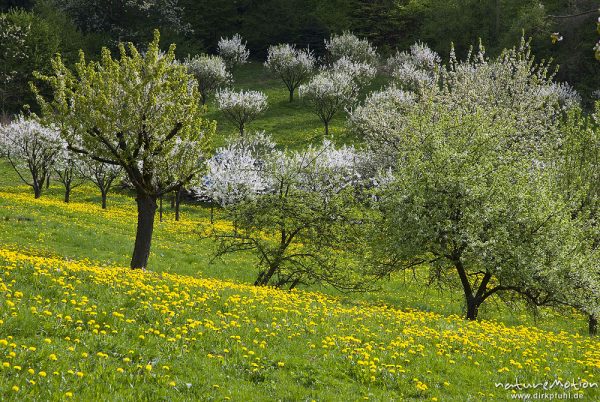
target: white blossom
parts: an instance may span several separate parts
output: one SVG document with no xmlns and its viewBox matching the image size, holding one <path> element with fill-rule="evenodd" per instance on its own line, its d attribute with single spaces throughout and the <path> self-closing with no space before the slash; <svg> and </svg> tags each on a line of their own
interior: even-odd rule
<svg viewBox="0 0 600 402">
<path fill-rule="evenodd" d="M 358 86 L 362 87 L 368 84 L 375 76 L 377 72 L 377 69 L 371 65 L 367 63 L 352 60 L 346 56 L 343 56 L 331 65 L 330 69 L 334 71 L 346 74 L 354 79 Z"/>
<path fill-rule="evenodd" d="M 266 110 L 268 106 L 267 100 L 267 96 L 263 93 L 259 91 L 241 91 L 237 92 L 229 89 L 225 89 L 217 92 L 216 99 L 218 107 L 225 115 L 230 120 L 237 126 L 241 135 L 245 134 L 244 133 L 245 126 Z"/>
<path fill-rule="evenodd" d="M 352 130 L 365 140 L 373 152 L 373 162 L 384 169 L 396 163 L 395 153 L 402 146 L 403 138 L 401 134 L 405 125 L 408 112 L 416 106 L 417 98 L 415 94 L 392 86 L 369 94 L 363 103 L 350 111 L 349 125 Z"/>
<path fill-rule="evenodd" d="M 217 149 L 215 155 L 206 162 L 207 173 L 199 180 L 198 185 L 191 189 L 198 199 L 207 199 L 217 203 L 222 206 L 227 206 L 269 191 L 271 187 L 271 182 L 269 177 L 266 173 L 267 166 L 272 158 L 276 157 L 275 145 L 269 136 L 262 132 L 239 138 L 224 147 Z"/>
<path fill-rule="evenodd" d="M 0 43 L 2 43 L 0 50 L 0 60 L 4 61 L 0 69 L 0 84 L 7 84 L 15 79 L 17 72 L 9 68 L 4 68 L 20 63 L 25 63 L 29 57 L 28 51 L 27 38 L 30 34 L 31 26 L 24 27 L 13 23 L 9 18 L 8 14 L 0 14 Z"/>
<path fill-rule="evenodd" d="M 246 43 L 244 42 L 239 34 L 235 34 L 232 38 L 225 38 L 221 37 L 218 43 L 218 53 L 222 58 L 231 72 L 238 66 L 247 62 L 250 52 L 246 47 Z"/>
<path fill-rule="evenodd" d="M 349 32 L 344 32 L 340 35 L 333 35 L 329 40 L 325 40 L 325 47 L 331 57 L 333 62 L 345 56 L 346 57 L 355 62 L 360 62 L 373 65 L 377 63 L 378 57 L 376 50 L 366 39 L 361 39 Z"/>
<path fill-rule="evenodd" d="M 287 165 L 289 170 L 291 166 L 297 176 L 296 184 L 298 188 L 304 191 L 316 192 L 323 195 L 339 192 L 347 187 L 357 185 L 362 178 L 360 166 L 362 162 L 362 155 L 352 146 L 343 146 L 337 149 L 332 142 L 326 139 L 320 146 L 309 146 L 308 149 L 291 153 L 287 158 L 292 162 Z"/>
<path fill-rule="evenodd" d="M 430 86 L 435 84 L 438 78 L 437 74 L 440 68 L 441 59 L 439 55 L 424 44 L 418 42 L 411 46 L 409 52 L 398 52 L 393 56 L 388 59 L 386 65 L 387 69 L 398 84 L 407 89 L 416 90 L 423 86 Z"/>
<path fill-rule="evenodd" d="M 430 93 L 432 97 L 458 113 L 463 114 L 477 112 L 495 114 L 497 119 L 504 119 L 516 127 L 513 147 L 523 150 L 541 152 L 542 143 L 552 142 L 551 136 L 556 135 L 561 108 L 558 96 L 548 96 L 549 93 L 557 95 L 556 89 L 548 91 L 553 85 L 553 74 L 546 62 L 536 63 L 529 44 L 522 38 L 518 46 L 504 51 L 499 57 L 492 59 L 486 56 L 484 47 L 480 44 L 478 51 L 470 53 L 465 60 L 458 61 L 452 53 L 449 66 L 441 71 L 442 90 Z"/>
<path fill-rule="evenodd" d="M 190 59 L 186 59 L 185 64 L 189 73 L 195 77 L 198 83 L 198 89 L 201 95 L 202 104 L 205 104 L 209 95 L 210 95 L 220 87 L 224 86 L 230 83 L 232 79 L 232 75 L 228 70 L 222 58 L 218 56 L 206 55 L 200 55 Z"/>
<path fill-rule="evenodd" d="M 294 45 L 286 44 L 280 44 L 278 45 L 269 47 L 267 59 L 265 65 L 268 69 L 275 73 L 282 79 L 289 91 L 290 95 L 290 101 L 293 101 L 293 93 L 296 88 L 309 77 L 315 67 L 316 60 L 314 54 L 309 50 L 297 49 Z"/>
<path fill-rule="evenodd" d="M 548 97 L 558 102 L 561 107 L 566 110 L 580 105 L 582 99 L 578 92 L 569 84 L 565 82 L 560 83 L 552 82 L 545 86 L 541 88 L 540 93 L 539 93 L 541 97 Z"/>
<path fill-rule="evenodd" d="M 56 156 L 66 145 L 61 138 L 58 129 L 41 125 L 35 117 L 27 118 L 20 116 L 10 124 L 0 127 L 0 153 L 5 155 L 23 182 L 32 187 L 36 198 L 40 196 L 45 181 L 49 175 Z M 31 178 L 27 179 L 21 172 L 28 169 Z"/>
<path fill-rule="evenodd" d="M 351 106 L 355 101 L 358 90 L 358 86 L 353 77 L 346 73 L 338 71 L 322 71 L 311 79 L 307 84 L 302 85 L 299 89 L 300 96 L 311 106 L 313 111 L 321 120 L 325 127 L 325 134 L 328 135 L 328 131 L 329 123 L 335 114 L 347 107 Z"/>
</svg>

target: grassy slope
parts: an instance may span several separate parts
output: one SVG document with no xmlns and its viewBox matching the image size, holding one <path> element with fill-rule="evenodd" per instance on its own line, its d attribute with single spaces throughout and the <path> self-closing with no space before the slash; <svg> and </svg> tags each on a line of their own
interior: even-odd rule
<svg viewBox="0 0 600 402">
<path fill-rule="evenodd" d="M 486 370 L 461 365 L 448 375 L 448 361 L 431 355 L 425 356 L 400 379 L 370 381 L 370 377 L 357 374 L 342 352 L 321 366 L 322 354 L 303 355 L 309 341 L 318 345 L 321 338 L 302 338 L 288 348 L 283 341 L 277 344 L 265 358 L 274 359 L 276 354 L 295 361 L 293 370 L 279 370 L 269 366 L 267 374 L 254 377 L 251 369 L 236 366 L 232 371 L 205 358 L 203 351 L 222 346 L 223 339 L 212 337 L 184 357 L 187 363 L 178 361 L 178 385 L 172 390 L 168 387 L 161 396 L 194 398 L 205 393 L 219 400 L 228 395 L 218 393 L 207 385 L 212 382 L 231 389 L 231 397 L 237 401 L 242 394 L 294 400 L 318 396 L 331 400 L 337 392 L 328 393 L 328 387 L 337 388 L 351 399 L 371 393 L 374 398 L 424 397 L 450 395 L 457 400 L 465 400 L 468 394 L 478 400 L 477 394 L 471 393 L 477 382 L 491 382 L 501 365 L 485 357 Z M 124 266 L 128 265 L 133 239 L 135 220 L 134 202 L 128 194 L 109 195 L 109 211 L 99 209 L 99 198 L 92 187 L 75 189 L 70 206 L 61 203 L 61 190 L 56 183 L 40 200 L 34 200 L 26 187 L 19 185 L 17 176 L 0 160 L 0 248 L 24 251 L 28 254 L 87 259 Z M 208 209 L 183 205 L 184 222 L 175 223 L 170 208 L 166 208 L 165 222 L 157 223 L 150 268 L 155 271 L 225 279 L 249 283 L 255 275 L 251 255 L 240 254 L 209 263 L 214 245 L 201 235 L 208 222 Z M 300 148 L 310 141 L 320 141 L 321 125 L 317 118 L 297 102 L 289 104 L 283 84 L 269 76 L 261 66 L 256 64 L 245 67 L 237 76 L 238 87 L 264 90 L 269 95 L 270 108 L 267 114 L 252 124 L 251 128 L 271 131 L 280 145 Z M 379 305 L 391 304 L 400 308 L 414 308 L 448 315 L 461 314 L 462 300 L 459 292 L 451 291 L 442 292 L 413 283 L 408 277 L 398 276 L 383 284 L 381 293 L 344 295 L 342 303 L 369 302 Z M 87 295 L 98 308 L 110 311 L 134 306 L 135 300 L 119 297 L 109 288 L 82 279 L 78 293 Z M 19 339 L 18 344 L 34 344 L 34 334 L 54 331 L 55 327 L 21 315 L 10 326 L 11 331 L 0 331 L 0 337 L 13 332 Z M 508 309 L 496 299 L 482 310 L 481 317 L 509 324 L 532 324 L 532 318 L 519 309 Z M 583 332 L 585 322 L 578 316 L 562 317 L 543 311 L 539 326 L 556 331 Z M 378 321 L 370 321 L 365 328 L 357 324 L 346 328 L 344 334 L 350 331 L 384 337 L 379 340 L 389 342 L 386 330 L 398 335 L 406 323 L 402 320 L 389 327 Z M 111 359 L 123 352 L 120 348 L 130 340 L 131 331 L 141 331 L 152 323 L 134 311 L 136 325 L 111 339 Z M 149 398 L 158 383 L 134 375 L 127 377 L 140 391 L 126 391 L 120 379 L 114 386 L 124 395 Z M 27 298 L 38 291 L 59 310 L 64 308 L 43 286 L 27 283 L 26 269 L 18 282 Z M 315 329 L 322 336 L 335 336 L 339 331 L 335 322 L 327 323 L 328 311 L 318 309 L 314 316 L 322 320 Z M 440 389 L 418 392 L 411 381 L 414 376 L 442 388 L 447 374 L 456 387 L 454 391 Z M 217 146 L 235 132 L 209 104 L 209 117 L 219 120 Z M 161 352 L 160 342 L 152 345 L 137 345 L 141 356 L 149 354 L 161 359 L 172 359 L 171 352 Z M 343 116 L 338 116 L 333 125 L 334 138 L 340 142 L 354 141 L 344 127 Z M 450 317 L 446 324 L 459 339 L 465 340 L 462 321 Z M 189 395 L 179 383 L 194 374 L 193 382 L 203 382 L 202 393 L 195 386 Z M 542 354 L 546 346 L 524 340 L 521 346 Z M 95 372 L 89 379 L 112 381 L 114 373 Z M 76 387 L 79 394 L 100 391 L 88 382 Z M 210 314 L 230 309 L 219 296 Z M 440 331 L 437 317 L 423 330 L 431 335 Z M 0 390 L 17 379 L 12 373 L 7 377 L 0 374 Z M 65 380 L 47 388 L 66 392 L 71 380 Z M 562 343 L 575 345 L 582 340 L 565 334 Z M 51 336 L 60 344 L 65 333 L 57 329 Z M 570 366 L 566 369 L 581 376 L 591 374 Z M 270 326 L 270 317 L 260 316 L 260 325 Z M 458 347 L 455 352 L 466 359 L 469 352 Z M 72 366 L 80 363 L 73 354 L 67 361 Z M 313 289 L 338 296 L 331 288 Z M 427 350 L 432 349 L 433 337 L 423 344 Z M 28 360 L 29 365 L 41 365 L 35 356 Z M 558 365 L 549 372 L 559 375 Z M 251 338 L 250 328 L 245 341 L 249 343 Z M 522 328 L 526 333 L 538 331 Z M 245 293 L 254 292 L 248 288 L 243 288 Z M 382 86 L 380 79 L 373 87 Z M 117 366 L 109 365 L 110 370 L 116 370 Z M 17 377 L 22 382 L 29 377 Z M 138 328 L 139 320 L 146 322 Z"/>
<path fill-rule="evenodd" d="M 263 91 L 268 97 L 269 107 L 266 112 L 249 125 L 247 130 L 264 130 L 272 135 L 278 144 L 283 147 L 296 148 L 303 147 L 310 143 L 322 141 L 324 129 L 319 119 L 298 97 L 296 91 L 294 101 L 289 103 L 289 93 L 282 82 L 274 76 L 262 65 L 258 63 L 252 63 L 242 66 L 235 76 L 234 89 L 255 90 Z M 225 119 L 216 108 L 213 99 L 207 103 L 208 112 L 206 117 L 218 121 L 218 135 L 215 142 L 217 146 L 224 144 L 227 138 L 237 134 L 237 129 Z M 356 140 L 347 129 L 345 123 L 346 113 L 342 111 L 336 115 L 330 125 L 330 134 L 337 143 L 350 143 Z M 369 91 L 378 89 L 385 85 L 386 79 L 379 76 L 364 92 L 362 96 Z"/>
<path fill-rule="evenodd" d="M 96 261 L 113 262 L 122 266 L 128 265 L 135 234 L 135 203 L 130 195 L 115 193 L 109 195 L 107 212 L 100 209 L 98 192 L 91 186 L 77 188 L 73 191 L 71 204 L 65 205 L 62 200 L 61 188 L 56 183 L 38 200 L 34 199 L 29 188 L 21 185 L 16 186 L 18 178 L 5 162 L 0 162 L 0 243 L 13 249 L 26 249 L 34 255 L 57 255 L 75 259 L 86 258 Z M 214 243 L 203 235 L 204 228 L 209 227 L 209 209 L 196 205 L 182 205 L 182 222 L 174 222 L 173 213 L 166 201 L 165 206 L 164 222 L 157 222 L 150 262 L 153 271 L 205 276 L 251 283 L 256 274 L 253 255 L 241 253 L 213 260 Z M 361 300 L 447 314 L 462 314 L 461 292 L 420 286 L 422 282 L 415 283 L 411 274 L 401 274 L 381 283 L 381 292 L 352 294 L 345 297 L 354 300 Z M 533 318 L 518 308 L 507 308 L 495 298 L 482 308 L 481 318 L 497 319 L 508 324 L 533 324 Z M 584 333 L 585 324 L 581 317 L 557 317 L 552 311 L 542 311 L 539 323 L 542 328 L 571 330 L 575 328 Z M 311 289 L 335 295 L 340 295 L 334 289 L 315 287 Z M 216 224 L 224 224 L 216 213 Z"/>
<path fill-rule="evenodd" d="M 474 400 L 505 400 L 511 392 L 496 388 L 494 383 L 512 383 L 516 375 L 521 383 L 558 379 L 595 382 L 600 374 L 600 341 L 564 333 L 552 333 L 526 327 L 509 327 L 485 321 L 472 323 L 457 317 L 414 311 L 401 311 L 385 306 L 343 303 L 318 293 L 280 291 L 218 280 L 95 266 L 89 262 L 67 261 L 56 258 L 40 258 L 0 249 L 0 286 L 5 296 L 0 308 L 0 399 L 5 400 L 59 400 L 66 396 L 85 401 L 109 398 L 120 400 L 278 400 L 293 401 L 314 400 L 333 401 L 372 400 L 392 401 L 423 400 L 459 401 Z M 598 388 L 583 392 L 590 401 L 600 397 Z"/>
</svg>

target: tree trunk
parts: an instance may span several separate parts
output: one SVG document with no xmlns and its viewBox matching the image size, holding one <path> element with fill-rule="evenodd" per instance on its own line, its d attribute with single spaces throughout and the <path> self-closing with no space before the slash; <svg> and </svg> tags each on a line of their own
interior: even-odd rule
<svg viewBox="0 0 600 402">
<path fill-rule="evenodd" d="M 175 220 L 178 221 L 179 221 L 180 217 L 180 213 L 181 193 L 181 188 L 178 188 L 175 194 Z"/>
<path fill-rule="evenodd" d="M 289 92 L 289 101 L 290 103 L 294 101 L 293 100 L 294 91 L 292 88 Z"/>
<path fill-rule="evenodd" d="M 34 198 L 36 199 L 40 198 L 41 194 L 42 194 L 42 190 L 44 183 L 42 182 L 41 186 L 38 184 L 36 180 L 33 180 L 33 187 L 32 185 L 34 192 Z"/>
<path fill-rule="evenodd" d="M 596 315 L 592 314 L 590 314 L 589 317 L 589 335 L 594 336 L 598 334 L 598 318 Z"/>
<path fill-rule="evenodd" d="M 148 261 L 150 251 L 155 215 L 157 207 L 156 201 L 157 197 L 139 193 L 136 199 L 138 212 L 138 219 L 135 244 L 132 259 L 130 265 L 132 269 L 141 268 L 146 268 Z"/>
<path fill-rule="evenodd" d="M 474 298 L 469 298 L 467 301 L 467 313 L 466 318 L 473 321 L 477 319 L 479 306 L 480 306 L 480 302 Z"/>
<path fill-rule="evenodd" d="M 162 194 L 159 198 L 159 221 L 162 222 L 163 222 L 163 198 Z"/>
<path fill-rule="evenodd" d="M 278 261 L 273 261 L 269 267 L 267 271 L 261 271 L 254 283 L 255 286 L 264 286 L 268 285 L 271 279 L 275 274 L 277 271 L 279 267 L 279 261 L 277 260 Z"/>
<path fill-rule="evenodd" d="M 46 177 L 46 189 L 49 189 L 50 185 L 50 175 L 49 173 Z"/>
<path fill-rule="evenodd" d="M 64 201 L 65 203 L 69 203 L 70 201 L 70 195 L 71 189 L 70 184 L 65 184 L 65 188 Z"/>
<path fill-rule="evenodd" d="M 101 191 L 102 209 L 107 209 L 107 192 L 105 191 Z"/>
<path fill-rule="evenodd" d="M 486 275 L 480 284 L 477 293 L 475 294 L 468 278 L 466 270 L 460 258 L 460 255 L 454 255 L 452 260 L 459 276 L 464 293 L 467 310 L 466 319 L 471 320 L 476 320 L 478 315 L 478 310 L 484 299 L 484 293 L 491 276 Z"/>
<path fill-rule="evenodd" d="M 325 128 L 325 136 L 327 137 L 329 134 L 329 122 L 325 122 L 324 124 Z"/>
<path fill-rule="evenodd" d="M 210 223 L 211 225 L 214 224 L 214 205 L 211 201 L 210 210 Z"/>
<path fill-rule="evenodd" d="M 289 290 L 293 290 L 299 283 L 300 281 L 300 277 L 297 278 L 293 281 L 289 287 Z"/>
</svg>

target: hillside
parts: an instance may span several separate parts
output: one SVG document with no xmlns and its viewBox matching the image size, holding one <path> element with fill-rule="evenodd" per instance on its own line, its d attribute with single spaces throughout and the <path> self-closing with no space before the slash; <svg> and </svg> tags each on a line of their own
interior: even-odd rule
<svg viewBox="0 0 600 402">
<path fill-rule="evenodd" d="M 600 341 L 573 332 L 573 328 L 583 329 L 581 319 L 549 315 L 539 322 L 554 331 L 506 322 L 530 322 L 529 318 L 497 305 L 485 311 L 483 316 L 500 318 L 472 323 L 462 320 L 459 294 L 453 306 L 446 302 L 447 297 L 397 277 L 385 285 L 382 293 L 328 296 L 324 293 L 301 291 L 288 292 L 246 285 L 253 279 L 252 262 L 244 255 L 210 263 L 212 243 L 201 236 L 208 224 L 208 210 L 198 206 L 185 206 L 182 221 L 175 222 L 168 207 L 164 222 L 158 224 L 150 272 L 119 268 L 127 263 L 135 217 L 132 199 L 124 193 L 109 196 L 109 210 L 102 210 L 91 186 L 76 189 L 71 204 L 62 203 L 59 188 L 54 185 L 46 196 L 35 201 L 25 186 L 16 186 L 16 177 L 4 166 L 0 193 L 2 245 L 1 253 L 0 349 L 3 366 L 0 379 L 3 400 L 43 399 L 56 401 L 72 395 L 75 400 L 95 400 L 109 388 L 116 399 L 127 400 L 181 399 L 186 400 L 417 400 L 495 400 L 509 396 L 508 391 L 496 389 L 494 382 L 538 382 L 553 378 L 594 381 L 600 369 Z M 599 396 L 597 388 L 584 391 L 591 399 Z"/>
<path fill-rule="evenodd" d="M 463 401 L 533 399 L 540 388 L 546 388 L 542 398 L 600 400 L 600 339 L 586 335 L 587 317 L 573 307 L 529 309 L 519 298 L 494 293 L 481 306 L 477 321 L 464 320 L 465 301 L 459 281 L 431 277 L 434 260 L 403 271 L 390 272 L 372 285 L 373 291 L 342 292 L 322 280 L 307 281 L 291 291 L 252 286 L 260 267 L 258 254 L 246 250 L 216 258 L 217 242 L 208 235 L 213 230 L 235 226 L 221 208 L 185 198 L 181 208 L 182 220 L 175 221 L 169 193 L 162 200 L 162 220 L 156 215 L 149 260 L 144 269 L 127 269 L 135 239 L 137 212 L 134 190 L 118 184 L 108 195 L 108 209 L 101 209 L 99 191 L 88 182 L 73 189 L 69 203 L 63 202 L 63 187 L 54 179 L 37 200 L 4 157 L 0 162 L 0 400 L 109 400 L 355 401 Z M 252 62 L 236 70 L 234 88 L 265 91 L 269 100 L 269 110 L 249 125 L 248 130 L 266 130 L 280 149 L 300 150 L 323 141 L 323 126 L 299 98 L 289 104 L 286 88 L 260 64 Z M 214 150 L 239 135 L 210 98 L 203 116 L 217 121 L 216 136 L 208 147 Z M 346 113 L 338 113 L 330 126 L 331 140 L 337 144 L 363 145 L 346 126 Z M 387 79 L 379 75 L 358 97 L 385 86 Z M 442 167 L 450 166 L 450 158 L 440 158 Z M 274 239 L 263 232 L 258 233 L 270 244 Z"/>
<path fill-rule="evenodd" d="M 319 293 L 278 291 L 225 281 L 174 274 L 162 274 L 50 257 L 34 257 L 2 248 L 0 252 L 2 301 L 0 313 L 2 366 L 0 381 L 3 400 L 24 398 L 94 400 L 110 391 L 111 398 L 125 400 L 185 399 L 190 400 L 468 400 L 497 399 L 507 396 L 507 391 L 495 387 L 495 383 L 520 383 L 552 381 L 555 374 L 560 381 L 593 382 L 600 368 L 600 342 L 588 338 L 525 327 L 509 327 L 489 321 L 470 323 L 457 317 L 364 304 L 347 304 Z M 599 389 L 582 390 L 583 395 L 592 400 L 600 396 Z"/>
</svg>

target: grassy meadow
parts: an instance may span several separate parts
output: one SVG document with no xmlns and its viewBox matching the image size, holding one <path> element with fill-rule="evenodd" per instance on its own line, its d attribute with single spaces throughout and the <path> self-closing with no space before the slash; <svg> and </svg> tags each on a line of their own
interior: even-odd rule
<svg viewBox="0 0 600 402">
<path fill-rule="evenodd" d="M 250 286 L 257 273 L 253 255 L 244 253 L 213 260 L 214 243 L 205 235 L 211 226 L 208 206 L 182 204 L 182 220 L 177 222 L 166 198 L 163 222 L 156 222 L 148 272 L 127 270 L 135 233 L 136 214 L 133 196 L 119 189 L 108 195 L 108 210 L 101 210 L 99 192 L 89 184 L 74 189 L 69 204 L 62 202 L 62 187 L 54 182 L 38 201 L 5 161 L 0 162 L 0 400 L 111 400 L 354 401 L 456 401 L 509 400 L 518 394 L 498 387 L 494 383 L 574 381 L 580 384 L 600 382 L 600 340 L 587 337 L 585 317 L 544 310 L 533 316 L 523 307 L 492 298 L 482 309 L 479 322 L 463 321 L 463 304 L 461 292 L 425 287 L 410 274 L 393 276 L 380 284 L 379 292 L 345 294 L 321 285 L 289 292 Z M 247 128 L 268 131 L 282 147 L 299 148 L 323 140 L 321 121 L 297 100 L 289 104 L 287 89 L 259 64 L 249 64 L 236 73 L 236 88 L 263 90 L 269 97 L 269 110 Z M 219 122 L 215 148 L 236 133 L 209 102 L 206 116 Z M 335 118 L 330 128 L 336 142 L 355 143 L 342 114 Z M 588 401 L 600 400 L 600 389 L 581 386 L 571 394 L 580 392 Z M 216 210 L 214 225 L 229 225 Z M 378 79 L 371 89 L 380 88 L 386 81 Z"/>
</svg>

